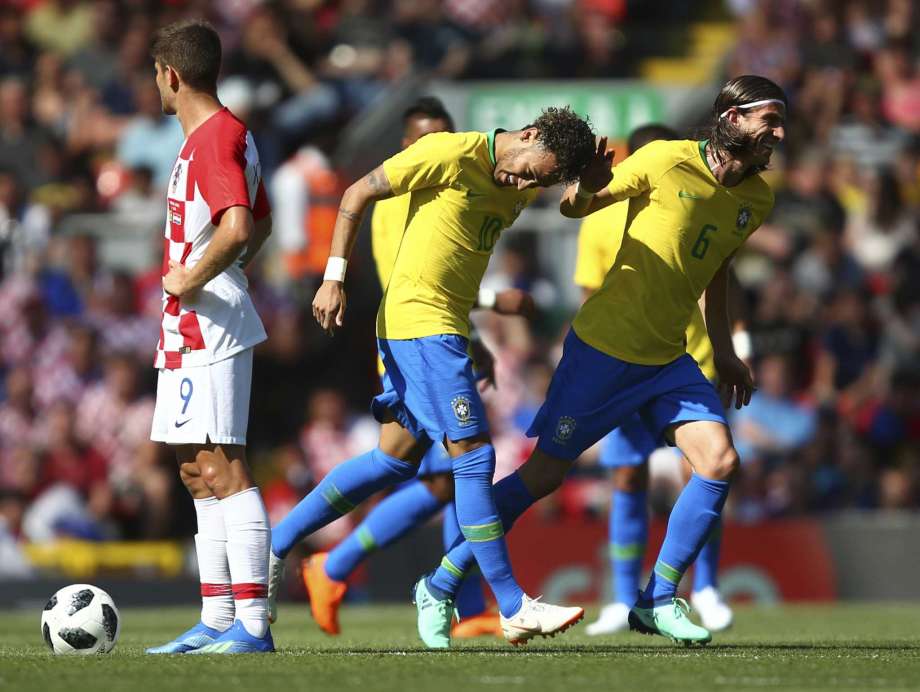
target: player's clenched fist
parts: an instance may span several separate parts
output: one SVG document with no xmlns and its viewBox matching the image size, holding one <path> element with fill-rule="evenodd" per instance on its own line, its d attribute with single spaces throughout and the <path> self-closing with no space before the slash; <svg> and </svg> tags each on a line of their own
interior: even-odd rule
<svg viewBox="0 0 920 692">
<path fill-rule="evenodd" d="M 346 297 L 343 285 L 340 281 L 327 280 L 322 283 L 315 296 L 312 306 L 314 317 L 323 329 L 330 335 L 334 334 L 334 328 L 342 326 L 346 307 Z"/>
</svg>

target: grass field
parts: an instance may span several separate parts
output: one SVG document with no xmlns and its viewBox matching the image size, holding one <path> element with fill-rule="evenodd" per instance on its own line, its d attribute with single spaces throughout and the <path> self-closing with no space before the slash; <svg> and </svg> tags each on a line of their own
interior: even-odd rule
<svg viewBox="0 0 920 692">
<path fill-rule="evenodd" d="M 373 691 L 382 690 L 445 692 L 483 690 L 683 690 L 801 689 L 816 690 L 920 690 L 920 605 L 862 605 L 768 609 L 738 608 L 736 627 L 703 649 L 680 649 L 661 639 L 628 634 L 598 639 L 585 636 L 582 624 L 559 638 L 536 642 L 517 650 L 496 639 L 461 643 L 451 652 L 422 651 L 414 634 L 414 610 L 410 607 L 351 607 L 342 612 L 343 635 L 335 639 L 324 636 L 314 626 L 304 606 L 289 604 L 282 609 L 282 620 L 273 630 L 279 654 L 235 657 L 144 657 L 142 647 L 168 640 L 197 618 L 192 609 L 123 610 L 121 640 L 112 655 L 85 658 L 52 656 L 39 635 L 39 612 L 0 613 L 0 690 L 23 691 L 169 690 L 180 692 L 259 690 Z"/>
</svg>

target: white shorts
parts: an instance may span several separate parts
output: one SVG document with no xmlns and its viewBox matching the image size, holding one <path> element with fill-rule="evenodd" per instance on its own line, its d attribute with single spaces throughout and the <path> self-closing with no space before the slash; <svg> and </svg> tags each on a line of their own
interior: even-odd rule
<svg viewBox="0 0 920 692">
<path fill-rule="evenodd" d="M 252 374 L 253 352 L 250 348 L 223 360 L 204 366 L 159 370 L 155 411 L 152 425 L 151 440 L 175 444 L 245 444 L 249 413 Z"/>
</svg>

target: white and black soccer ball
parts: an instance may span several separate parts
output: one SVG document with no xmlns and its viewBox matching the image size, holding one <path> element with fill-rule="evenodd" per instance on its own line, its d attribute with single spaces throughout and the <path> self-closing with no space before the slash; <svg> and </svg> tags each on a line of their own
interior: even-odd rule
<svg viewBox="0 0 920 692">
<path fill-rule="evenodd" d="M 104 591 L 89 584 L 74 584 L 58 590 L 46 604 L 42 612 L 41 627 L 43 639 L 55 654 L 76 655 L 108 653 L 115 647 L 120 631 L 120 616 L 112 598 Z"/>
</svg>

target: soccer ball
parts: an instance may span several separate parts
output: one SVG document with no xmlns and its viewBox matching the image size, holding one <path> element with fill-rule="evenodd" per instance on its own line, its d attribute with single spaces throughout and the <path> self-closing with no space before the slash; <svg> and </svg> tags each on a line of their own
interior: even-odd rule
<svg viewBox="0 0 920 692">
<path fill-rule="evenodd" d="M 104 591 L 89 584 L 74 584 L 58 590 L 45 605 L 41 618 L 41 629 L 44 640 L 55 654 L 79 655 L 111 652 L 115 645 L 120 632 L 120 616 L 112 598 Z"/>
</svg>

